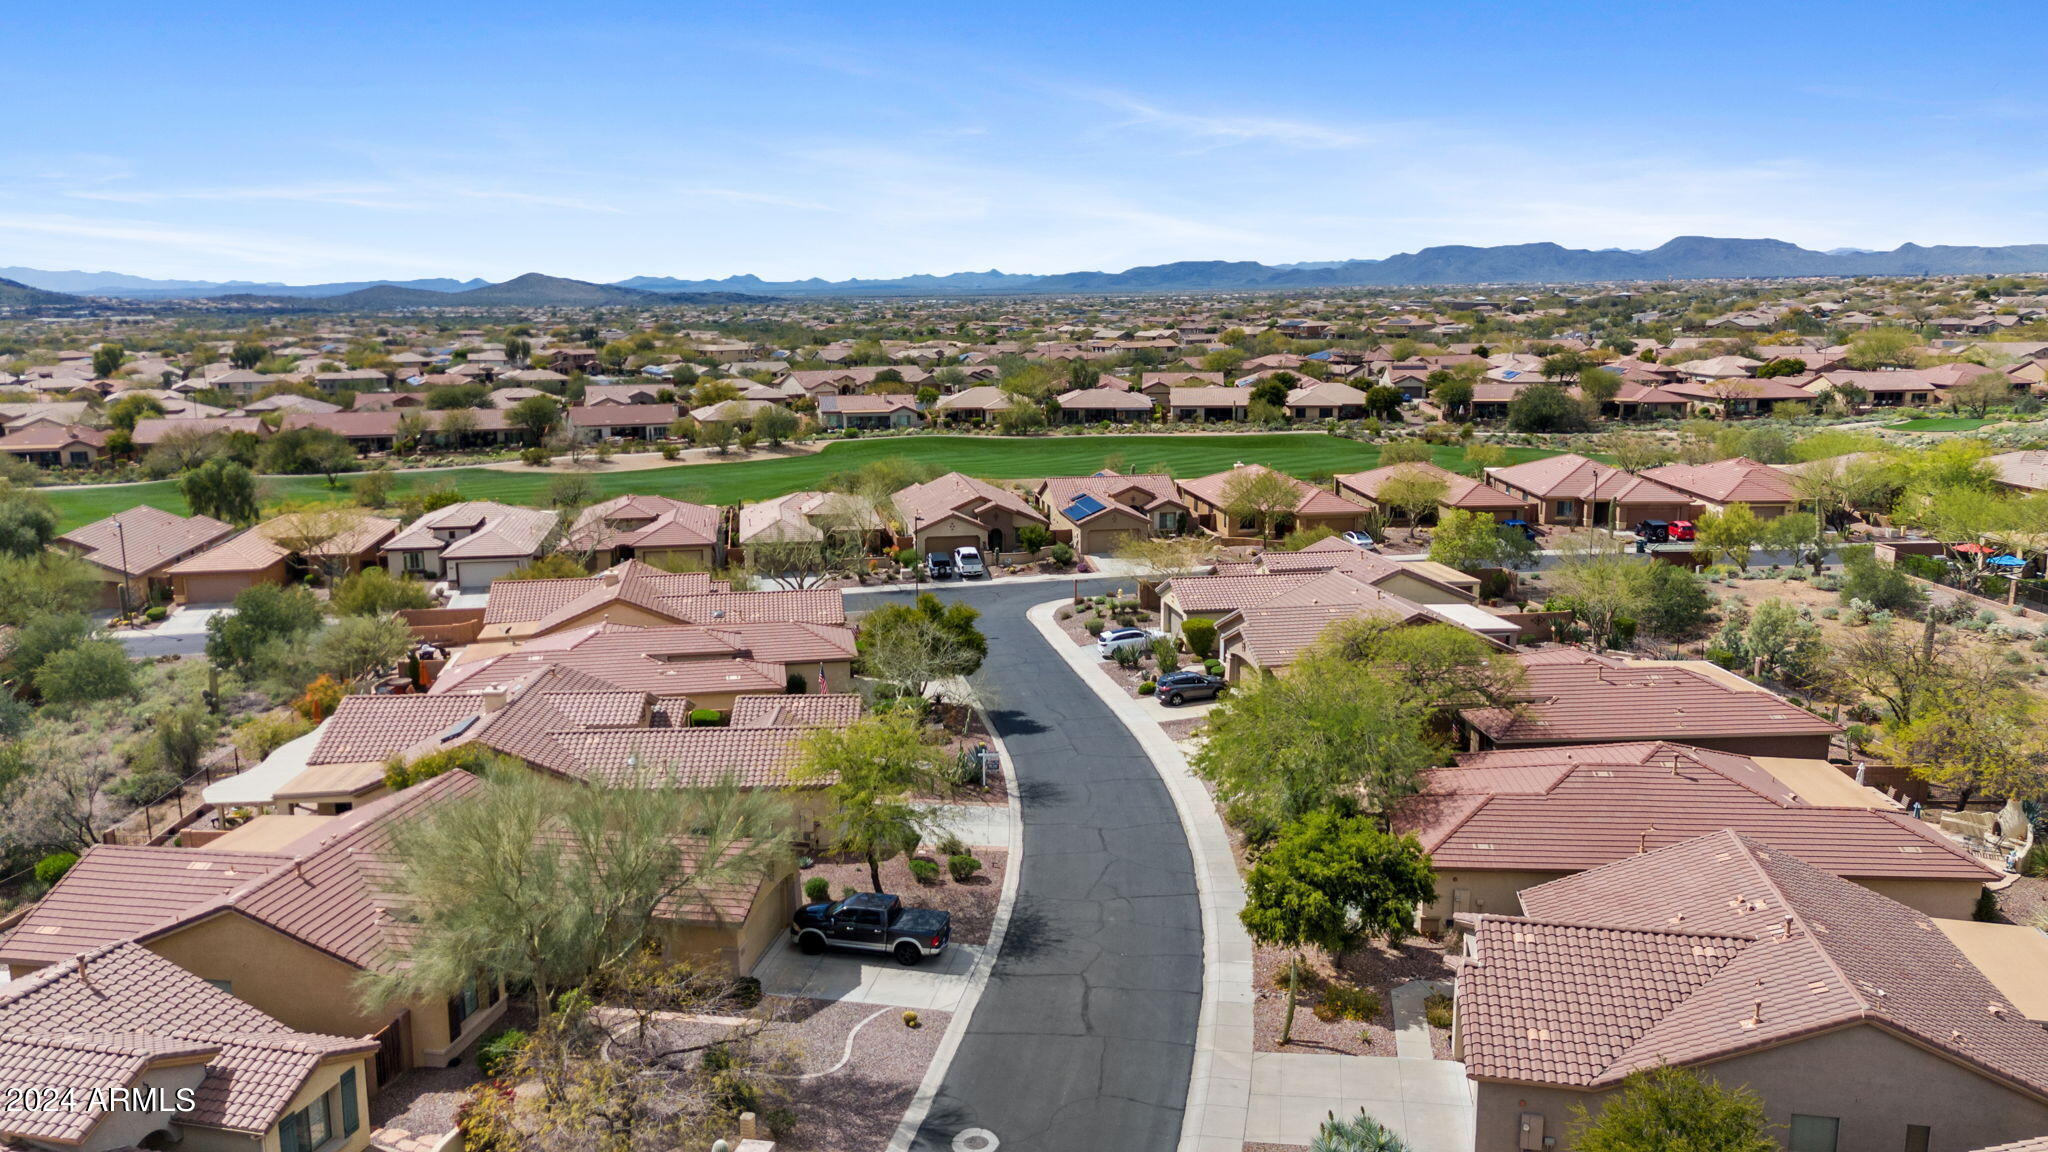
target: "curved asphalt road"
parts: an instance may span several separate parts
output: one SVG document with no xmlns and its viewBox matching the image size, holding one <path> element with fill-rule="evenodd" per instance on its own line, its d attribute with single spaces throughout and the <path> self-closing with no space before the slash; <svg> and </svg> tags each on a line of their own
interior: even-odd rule
<svg viewBox="0 0 2048 1152">
<path fill-rule="evenodd" d="M 1029 607 L 1069 593 L 1067 584 L 942 586 L 940 596 L 966 600 L 979 608 L 991 651 L 974 683 L 1014 763 L 1024 828 L 1020 885 L 1006 942 L 913 1148 L 921 1152 L 952 1152 L 955 1135 L 969 1129 L 987 1129 L 1007 1152 L 1114 1149 L 1118 1152 L 1170 1152 L 1177 1146 L 1192 1062 L 1202 983 L 1201 922 L 1191 855 L 1170 797 L 1150 762 L 1122 724 L 1072 672 L 1024 617 Z"/>
</svg>

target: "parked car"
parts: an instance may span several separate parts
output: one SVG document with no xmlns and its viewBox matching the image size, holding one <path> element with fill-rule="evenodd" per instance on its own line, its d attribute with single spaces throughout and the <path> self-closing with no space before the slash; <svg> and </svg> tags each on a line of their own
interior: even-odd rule
<svg viewBox="0 0 2048 1152">
<path fill-rule="evenodd" d="M 1176 706 L 1188 700 L 1213 699 L 1228 685 L 1223 678 L 1192 669 L 1181 669 L 1162 676 L 1156 682 L 1156 695 L 1163 705 Z"/>
<path fill-rule="evenodd" d="M 936 552 L 927 555 L 925 565 L 928 577 L 935 580 L 952 578 L 958 573 L 952 557 L 946 553 Z"/>
<path fill-rule="evenodd" d="M 1500 526 L 1504 528 L 1517 529 L 1521 532 L 1525 540 L 1532 541 L 1537 540 L 1537 533 L 1534 527 L 1524 520 L 1516 518 L 1502 521 Z"/>
<path fill-rule="evenodd" d="M 886 953 L 905 966 L 914 966 L 926 958 L 941 954 L 950 940 L 950 913 L 904 905 L 896 895 L 880 893 L 860 893 L 838 901 L 805 905 L 794 913 L 790 928 L 791 938 L 801 952 L 815 955 L 831 948 Z"/>
<path fill-rule="evenodd" d="M 1649 543 L 1667 543 L 1670 539 L 1670 524 L 1660 520 L 1644 520 L 1635 525 L 1634 532 L 1642 541 Z"/>
<path fill-rule="evenodd" d="M 1149 647 L 1153 641 L 1164 636 L 1161 632 L 1134 627 L 1106 629 L 1098 638 L 1098 654 L 1105 659 L 1110 659 L 1119 649 Z"/>
<path fill-rule="evenodd" d="M 1688 520 L 1674 520 L 1669 523 L 1669 540 L 1673 542 L 1691 542 L 1696 540 L 1696 527 L 1694 523 Z"/>
<path fill-rule="evenodd" d="M 1343 540 L 1363 549 L 1369 549 L 1375 547 L 1375 541 L 1366 533 L 1354 530 L 1343 532 L 1341 536 Z"/>
<path fill-rule="evenodd" d="M 966 579 L 986 577 L 989 573 L 977 548 L 969 546 L 954 549 L 954 560 L 961 578 Z"/>
</svg>

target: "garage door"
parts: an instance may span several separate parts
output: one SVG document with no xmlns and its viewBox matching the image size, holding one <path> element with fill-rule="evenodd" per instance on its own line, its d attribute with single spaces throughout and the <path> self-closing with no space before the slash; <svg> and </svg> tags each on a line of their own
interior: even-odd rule
<svg viewBox="0 0 2048 1152">
<path fill-rule="evenodd" d="M 183 577 L 184 599 L 187 604 L 223 604 L 232 602 L 237 594 L 252 585 L 252 577 L 244 572 L 235 574 L 195 575 Z"/>
<path fill-rule="evenodd" d="M 1113 553 L 1133 540 L 1137 534 L 1133 529 L 1098 529 L 1087 533 L 1082 551 L 1094 554 L 1102 554 Z"/>
<path fill-rule="evenodd" d="M 983 548 L 983 542 L 979 537 L 971 535 L 936 535 L 926 537 L 925 551 L 929 553 L 936 552 L 949 552 L 962 547 Z"/>
</svg>

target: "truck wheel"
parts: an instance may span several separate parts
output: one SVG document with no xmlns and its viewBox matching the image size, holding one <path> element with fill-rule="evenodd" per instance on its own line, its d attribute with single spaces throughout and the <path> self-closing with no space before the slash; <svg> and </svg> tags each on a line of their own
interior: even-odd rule
<svg viewBox="0 0 2048 1152">
<path fill-rule="evenodd" d="M 923 954 L 915 943 L 908 941 L 899 941 L 893 950 L 893 954 L 898 963 L 906 967 L 915 966 L 922 960 Z"/>
<path fill-rule="evenodd" d="M 822 936 L 816 933 L 805 933 L 798 938 L 797 945 L 800 951 L 807 955 L 817 955 L 823 953 L 826 949 L 826 942 Z"/>
</svg>

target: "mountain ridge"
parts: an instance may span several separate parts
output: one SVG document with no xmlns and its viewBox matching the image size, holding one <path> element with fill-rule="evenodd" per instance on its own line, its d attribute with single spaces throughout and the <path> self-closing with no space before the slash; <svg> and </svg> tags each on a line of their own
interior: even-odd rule
<svg viewBox="0 0 2048 1152">
<path fill-rule="evenodd" d="M 1271 265 L 1253 261 L 1187 260 L 1108 271 L 1025 274 L 989 270 L 893 277 L 772 281 L 748 273 L 713 279 L 637 276 L 605 284 L 530 273 L 496 285 L 479 279 L 370 280 L 294 286 L 242 282 L 158 281 L 111 272 L 47 272 L 23 268 L 0 268 L 0 274 L 27 288 L 129 299 L 204 299 L 278 304 L 292 302 L 322 309 L 560 304 L 564 306 L 808 296 L 1027 294 L 1260 290 L 1498 284 L 1625 282 L 1728 278 L 1895 276 L 2048 272 L 2048 243 L 1995 246 L 1903 244 L 1890 251 L 1844 248 L 1814 251 L 1782 240 L 1678 236 L 1653 249 L 1582 249 L 1546 242 L 1495 246 L 1439 245 L 1377 259 L 1324 260 Z M 92 290 L 58 287 L 94 278 L 111 281 Z"/>
</svg>

